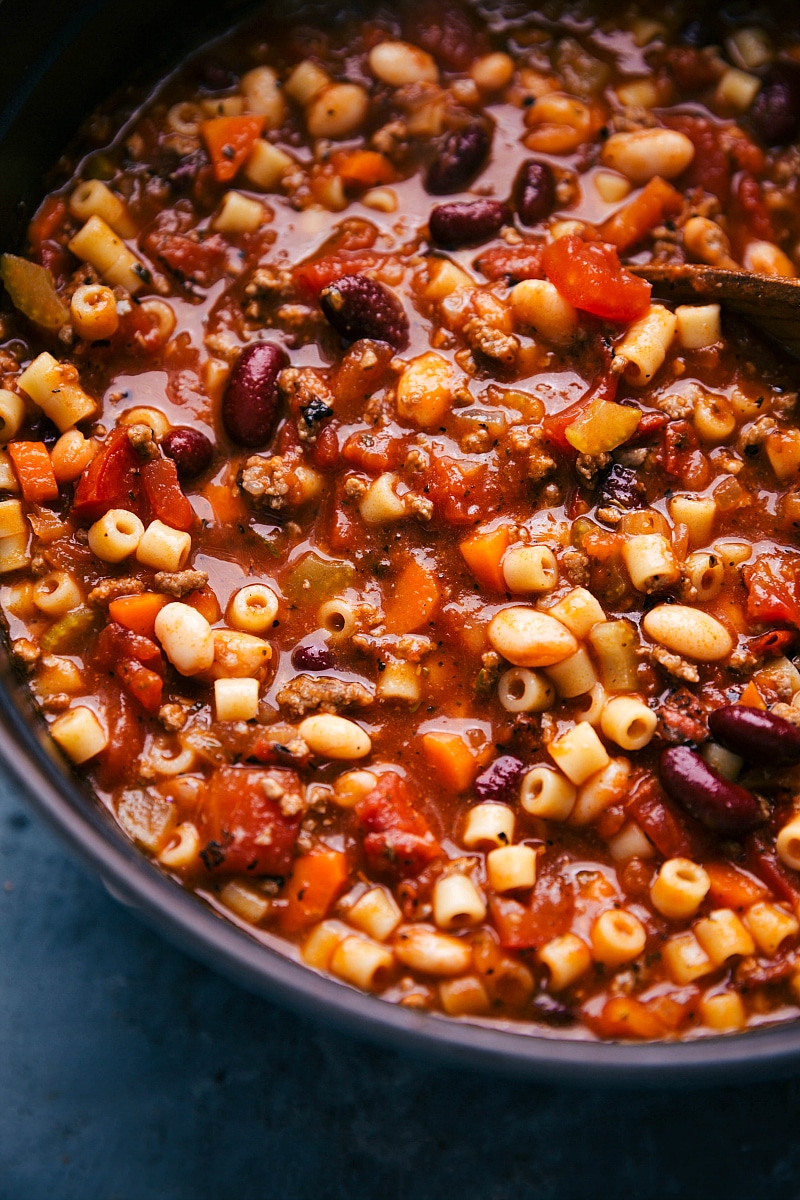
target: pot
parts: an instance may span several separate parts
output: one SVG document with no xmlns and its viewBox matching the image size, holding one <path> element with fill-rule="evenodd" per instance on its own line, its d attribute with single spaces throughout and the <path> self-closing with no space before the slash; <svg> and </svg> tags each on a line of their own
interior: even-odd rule
<svg viewBox="0 0 800 1200">
<path fill-rule="evenodd" d="M 466 1022 L 413 1011 L 383 1002 L 316 973 L 256 940 L 162 873 L 130 843 L 107 812 L 58 761 L 27 690 L 18 677 L 5 646 L 0 646 L 0 762 L 33 806 L 116 897 L 172 943 L 251 990 L 358 1035 L 422 1056 L 522 1076 L 587 1084 L 653 1086 L 701 1084 L 790 1073 L 800 1064 L 800 1021 L 732 1036 L 671 1043 L 617 1044 L 586 1041 L 510 1023 Z M 236 20 L 245 7 L 244 1 L 139 0 L 134 6 L 99 0 L 70 5 L 67 20 L 62 0 L 6 0 L 2 3 L 4 62 L 0 111 L 0 247 L 18 249 L 26 225 L 44 189 L 43 179 L 92 107 L 136 70 L 155 76 L 180 54 Z"/>
</svg>

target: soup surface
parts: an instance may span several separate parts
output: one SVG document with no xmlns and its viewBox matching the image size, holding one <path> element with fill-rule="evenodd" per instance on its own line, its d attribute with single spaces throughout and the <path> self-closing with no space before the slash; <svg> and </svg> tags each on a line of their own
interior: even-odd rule
<svg viewBox="0 0 800 1200">
<path fill-rule="evenodd" d="M 795 362 L 719 304 L 666 300 L 628 266 L 691 262 L 794 279 L 800 260 L 800 30 L 766 16 L 699 18 L 691 5 L 599 12 L 584 4 L 478 13 L 443 0 L 280 29 L 265 15 L 190 59 L 137 109 L 114 101 L 89 121 L 84 140 L 32 221 L 25 255 L 4 254 L 0 352 L 0 598 L 14 652 L 57 744 L 146 853 L 233 919 L 277 936 L 311 967 L 406 1006 L 474 1019 L 501 1018 L 599 1038 L 666 1039 L 796 1017 L 800 1003 L 800 670 L 800 461 Z"/>
</svg>

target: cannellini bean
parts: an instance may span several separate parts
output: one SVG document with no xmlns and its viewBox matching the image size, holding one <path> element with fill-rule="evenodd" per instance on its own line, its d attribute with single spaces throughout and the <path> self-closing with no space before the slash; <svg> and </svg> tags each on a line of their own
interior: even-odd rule
<svg viewBox="0 0 800 1200">
<path fill-rule="evenodd" d="M 578 642 L 571 632 L 555 618 L 532 608 L 516 606 L 503 610 L 495 615 L 489 626 L 488 637 L 493 649 L 508 661 L 517 666 L 536 667 L 550 666 L 563 661 L 578 650 Z"/>
<path fill-rule="evenodd" d="M 470 75 L 481 91 L 492 92 L 497 91 L 507 86 L 511 81 L 514 71 L 514 64 L 512 59 L 509 55 L 502 52 L 494 52 L 475 60 L 470 69 Z"/>
<path fill-rule="evenodd" d="M 430 54 L 411 44 L 400 41 L 386 41 L 374 46 L 370 52 L 368 58 L 370 69 L 380 80 L 394 87 L 420 82 L 437 83 L 439 76 L 438 68 L 435 61 Z"/>
<path fill-rule="evenodd" d="M 686 135 L 674 130 L 659 128 L 650 128 L 613 134 L 604 144 L 601 156 L 604 165 L 618 171 L 635 184 L 645 184 L 657 175 L 669 180 L 681 174 L 691 162 L 694 156 L 694 145 Z"/>
<path fill-rule="evenodd" d="M 306 114 L 308 132 L 313 137 L 337 139 L 346 137 L 358 130 L 366 116 L 369 103 L 367 92 L 360 85 L 344 83 L 335 83 L 326 87 L 311 101 Z"/>
<path fill-rule="evenodd" d="M 312 753 L 322 757 L 338 760 L 363 758 L 371 752 L 371 740 L 368 734 L 356 723 L 346 718 L 326 713 L 320 713 L 303 720 L 298 728 L 299 735 L 308 745 Z"/>
<path fill-rule="evenodd" d="M 643 617 L 643 629 L 650 638 L 673 652 L 690 659 L 702 662 L 718 661 L 727 657 L 733 649 L 733 639 L 726 628 L 719 620 L 702 610 L 683 605 L 658 605 Z"/>
<path fill-rule="evenodd" d="M 796 271 L 790 258 L 777 246 L 772 242 L 761 240 L 755 240 L 748 243 L 743 256 L 743 265 L 745 269 L 757 273 L 778 277 L 792 278 L 796 277 Z"/>
<path fill-rule="evenodd" d="M 683 246 L 691 258 L 707 264 L 729 269 L 736 269 L 738 265 L 730 254 L 730 243 L 725 233 L 717 223 L 705 217 L 691 217 L 683 228 Z"/>
</svg>

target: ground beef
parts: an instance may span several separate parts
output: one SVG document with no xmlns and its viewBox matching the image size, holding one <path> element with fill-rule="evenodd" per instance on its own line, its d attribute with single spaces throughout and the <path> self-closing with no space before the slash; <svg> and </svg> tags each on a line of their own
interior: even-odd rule
<svg viewBox="0 0 800 1200">
<path fill-rule="evenodd" d="M 176 572 L 160 571 L 154 575 L 154 589 L 159 592 L 180 598 L 196 590 L 202 589 L 208 582 L 208 576 L 207 572 L 190 569 Z"/>
<path fill-rule="evenodd" d="M 334 678 L 317 678 L 307 675 L 301 675 L 287 682 L 277 694 L 278 703 L 291 719 L 299 719 L 312 712 L 339 713 L 344 710 L 355 707 L 362 708 L 370 706 L 374 701 L 374 695 L 368 688 L 358 682 L 347 682 Z"/>
<path fill-rule="evenodd" d="M 679 688 L 664 701 L 659 712 L 657 732 L 662 740 L 671 744 L 680 744 L 689 742 L 698 743 L 707 740 L 709 735 L 706 706 L 686 688 Z"/>
</svg>

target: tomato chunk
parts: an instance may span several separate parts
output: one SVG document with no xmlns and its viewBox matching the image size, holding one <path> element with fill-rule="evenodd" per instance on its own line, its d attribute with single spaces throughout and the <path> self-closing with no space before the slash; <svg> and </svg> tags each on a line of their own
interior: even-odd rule
<svg viewBox="0 0 800 1200">
<path fill-rule="evenodd" d="M 97 520 L 111 508 L 125 508 L 142 517 L 140 498 L 140 477 L 141 463 L 131 445 L 126 430 L 121 429 L 113 432 L 78 481 L 72 507 L 72 514 L 78 519 L 90 523 Z"/>
<path fill-rule="evenodd" d="M 283 876 L 289 873 L 302 815 L 300 778 L 293 770 L 277 768 L 225 767 L 214 771 L 204 798 L 201 821 L 206 843 L 200 854 L 207 869 L 212 872 Z"/>
<path fill-rule="evenodd" d="M 609 320 L 623 322 L 635 321 L 647 312 L 652 285 L 623 269 L 615 247 L 601 242 L 588 243 L 574 235 L 555 240 L 544 248 L 542 262 L 546 276 L 564 298 L 576 308 Z"/>
<path fill-rule="evenodd" d="M 441 855 L 441 848 L 425 818 L 414 808 L 410 788 L 403 778 L 392 771 L 381 776 L 377 784 L 355 807 L 364 834 L 363 847 L 370 869 L 389 878 L 401 878 L 418 875 L 428 864 Z"/>
<path fill-rule="evenodd" d="M 574 896 L 571 886 L 554 868 L 541 872 L 528 905 L 507 897 L 498 896 L 490 898 L 490 907 L 500 938 L 501 945 L 508 949 L 527 949 L 538 948 L 548 941 L 569 932 L 574 912 Z"/>
<path fill-rule="evenodd" d="M 800 560 L 795 556 L 773 554 L 759 556 L 752 565 L 743 567 L 743 575 L 748 593 L 746 613 L 749 620 L 755 622 L 791 624 L 800 629 Z"/>
</svg>

